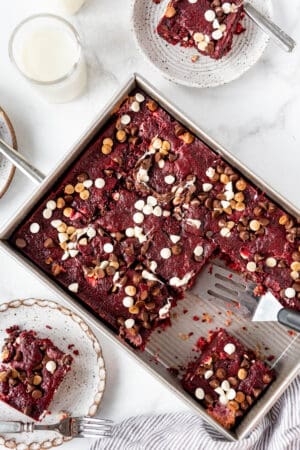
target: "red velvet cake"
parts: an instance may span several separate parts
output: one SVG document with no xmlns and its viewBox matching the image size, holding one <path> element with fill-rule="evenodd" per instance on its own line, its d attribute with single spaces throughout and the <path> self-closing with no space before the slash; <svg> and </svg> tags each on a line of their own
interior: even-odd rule
<svg viewBox="0 0 300 450">
<path fill-rule="evenodd" d="M 157 31 L 160 36 L 168 42 L 173 45 L 179 44 L 183 47 L 194 47 L 202 54 L 215 59 L 220 59 L 230 51 L 232 44 L 234 34 L 241 32 L 242 28 L 240 22 L 243 16 L 242 0 L 233 0 L 229 2 L 225 0 L 171 0 L 167 7 L 164 15 L 157 27 Z"/>
<path fill-rule="evenodd" d="M 197 361 L 190 364 L 182 380 L 183 387 L 197 399 L 206 408 L 208 413 L 224 427 L 228 429 L 233 428 L 246 413 L 252 405 L 275 378 L 275 373 L 260 359 L 256 355 L 254 351 L 246 349 L 238 340 L 222 329 L 211 333 L 207 340 L 201 337 L 201 355 Z"/>
<path fill-rule="evenodd" d="M 8 336 L 3 347 L 0 365 L 0 400 L 19 411 L 36 420 L 40 420 L 47 411 L 50 404 L 59 386 L 64 379 L 66 374 L 71 368 L 73 357 L 64 353 L 60 350 L 48 339 L 39 338 L 34 331 L 22 331 L 16 326 L 7 330 Z"/>
<path fill-rule="evenodd" d="M 115 330 L 136 346 L 143 347 L 152 330 L 169 323 L 169 309 L 182 297 L 185 290 L 192 286 L 202 266 L 216 255 L 221 255 L 231 267 L 256 283 L 258 292 L 269 290 L 286 306 L 300 311 L 300 228 L 296 220 L 276 205 L 207 146 L 168 114 L 152 98 L 135 89 L 128 97 L 84 152 L 41 203 L 19 227 L 12 236 L 12 243 L 61 285 L 101 317 Z"/>
</svg>

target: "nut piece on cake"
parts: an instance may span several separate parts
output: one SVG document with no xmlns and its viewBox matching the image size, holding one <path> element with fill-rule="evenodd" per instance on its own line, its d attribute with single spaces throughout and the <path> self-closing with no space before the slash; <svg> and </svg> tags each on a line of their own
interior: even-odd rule
<svg viewBox="0 0 300 450">
<path fill-rule="evenodd" d="M 35 420 L 41 420 L 46 413 L 55 393 L 70 369 L 73 360 L 72 356 L 64 353 L 55 346 L 50 339 L 43 339 L 38 337 L 34 331 L 20 330 L 17 325 L 6 330 L 8 335 L 3 346 L 0 367 L 0 400 L 24 414 Z"/>
</svg>

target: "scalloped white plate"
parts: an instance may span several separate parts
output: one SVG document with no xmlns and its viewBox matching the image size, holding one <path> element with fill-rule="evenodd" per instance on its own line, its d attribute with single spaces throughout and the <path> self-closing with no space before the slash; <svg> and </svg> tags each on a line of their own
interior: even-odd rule
<svg viewBox="0 0 300 450">
<path fill-rule="evenodd" d="M 6 159 L 0 154 L 0 199 L 4 195 L 8 188 L 13 178 L 15 172 L 15 168 L 11 162 Z M 0 107 L 0 138 L 10 145 L 16 149 L 17 145 L 15 133 L 12 125 L 8 117 L 4 111 Z"/>
<path fill-rule="evenodd" d="M 157 34 L 156 28 L 165 10 L 169 0 L 164 0 L 158 5 L 151 0 L 133 0 L 132 7 L 132 27 L 138 46 L 146 58 L 169 80 L 183 85 L 201 88 L 213 87 L 228 83 L 240 77 L 256 63 L 262 55 L 270 39 L 246 16 L 244 22 L 246 31 L 235 37 L 232 48 L 228 55 L 217 61 L 198 53 L 196 49 L 188 49 L 169 44 Z M 272 0 L 248 0 L 251 4 L 268 17 L 272 17 Z M 191 60 L 192 55 L 199 55 L 199 59 L 194 64 Z"/>
<path fill-rule="evenodd" d="M 42 423 L 52 423 L 60 420 L 62 410 L 74 416 L 95 415 L 99 407 L 104 392 L 106 372 L 100 344 L 88 325 L 75 313 L 59 304 L 51 301 L 32 299 L 26 299 L 0 304 L 0 348 L 2 348 L 6 328 L 17 324 L 24 329 L 33 329 L 42 337 L 48 337 L 62 350 L 73 355 L 74 359 L 71 370 L 59 388 L 50 407 L 51 414 L 44 418 Z M 17 450 L 32 450 L 49 449 L 60 445 L 70 438 L 63 438 L 55 432 L 33 432 L 35 433 L 9 434 L 0 436 L 0 445 Z M 31 421 L 28 417 L 1 402 L 0 403 L 0 420 L 12 420 Z M 72 353 L 75 349 L 80 353 L 76 356 Z M 68 349 L 69 344 L 73 344 L 72 349 Z"/>
</svg>

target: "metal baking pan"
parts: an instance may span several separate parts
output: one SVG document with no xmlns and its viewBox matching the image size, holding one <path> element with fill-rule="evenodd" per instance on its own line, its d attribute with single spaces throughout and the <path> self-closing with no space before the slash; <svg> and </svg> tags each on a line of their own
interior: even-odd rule
<svg viewBox="0 0 300 450">
<path fill-rule="evenodd" d="M 92 139 L 96 135 L 130 91 L 137 87 L 143 90 L 153 98 L 170 114 L 179 121 L 234 167 L 261 189 L 274 201 L 295 217 L 300 217 L 300 211 L 261 180 L 230 153 L 209 136 L 171 103 L 142 77 L 136 74 L 129 79 L 82 136 L 70 152 L 50 175 L 46 177 L 34 194 L 2 231 L 0 237 L 0 248 L 33 273 L 59 295 L 67 305 L 71 306 L 98 330 L 103 333 L 132 356 L 134 360 L 142 365 L 229 440 L 235 441 L 244 438 L 256 426 L 300 371 L 300 342 L 298 334 L 289 334 L 287 329 L 277 323 L 252 323 L 241 317 L 228 317 L 226 305 L 218 302 L 204 302 L 198 294 L 197 284 L 201 281 L 201 277 L 192 291 L 187 293 L 185 297 L 172 312 L 172 326 L 164 331 L 158 330 L 153 333 L 144 352 L 132 348 L 117 336 L 98 316 L 94 315 L 86 308 L 24 256 L 19 253 L 8 241 L 17 227 L 38 203 L 70 165 L 84 150 Z M 211 328 L 228 326 L 228 331 L 239 338 L 245 344 L 252 348 L 257 347 L 264 356 L 273 355 L 270 364 L 276 369 L 277 379 L 243 419 L 238 427 L 233 431 L 227 431 L 210 417 L 201 405 L 182 389 L 178 372 L 170 369 L 185 366 L 195 355 L 193 348 L 199 336 L 206 336 Z M 193 320 L 197 315 L 201 320 Z M 202 320 L 202 313 L 206 314 Z"/>
</svg>

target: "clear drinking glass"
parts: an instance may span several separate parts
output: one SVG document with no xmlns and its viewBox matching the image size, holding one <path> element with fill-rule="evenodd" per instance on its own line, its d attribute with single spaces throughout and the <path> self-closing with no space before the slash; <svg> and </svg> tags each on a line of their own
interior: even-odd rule
<svg viewBox="0 0 300 450">
<path fill-rule="evenodd" d="M 67 15 L 72 15 L 77 13 L 87 0 L 41 0 L 40 5 L 45 8 L 49 12 L 56 14 Z"/>
<path fill-rule="evenodd" d="M 74 27 L 63 18 L 49 14 L 38 14 L 27 18 L 18 25 L 13 32 L 9 44 L 9 54 L 12 62 L 22 76 L 49 101 L 55 103 L 62 103 L 70 101 L 77 97 L 84 91 L 87 81 L 87 75 L 86 64 L 80 39 L 78 34 Z"/>
</svg>

